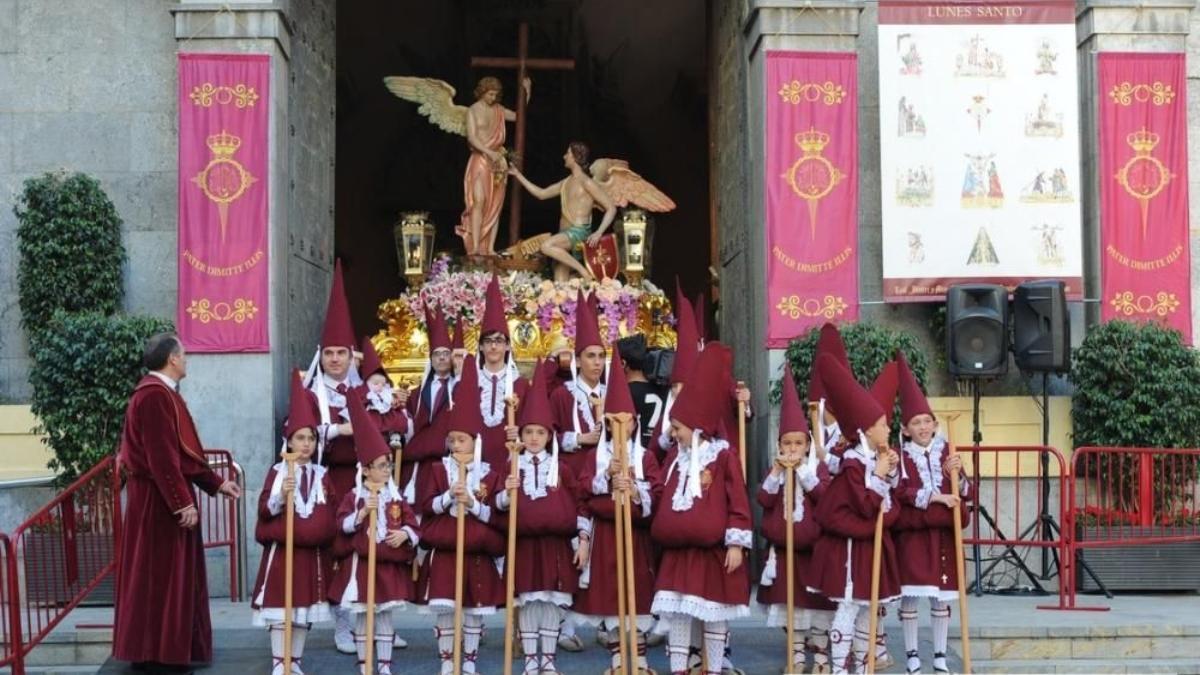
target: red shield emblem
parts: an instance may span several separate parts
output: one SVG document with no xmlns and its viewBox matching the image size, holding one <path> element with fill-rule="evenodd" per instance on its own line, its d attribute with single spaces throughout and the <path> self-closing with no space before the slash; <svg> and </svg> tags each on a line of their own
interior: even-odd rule
<svg viewBox="0 0 1200 675">
<path fill-rule="evenodd" d="M 590 273 L 598 280 L 610 278 L 615 278 L 619 270 L 619 261 L 616 238 L 614 234 L 609 233 L 602 236 L 595 246 L 590 245 L 585 241 L 583 245 L 584 263 Z"/>
</svg>

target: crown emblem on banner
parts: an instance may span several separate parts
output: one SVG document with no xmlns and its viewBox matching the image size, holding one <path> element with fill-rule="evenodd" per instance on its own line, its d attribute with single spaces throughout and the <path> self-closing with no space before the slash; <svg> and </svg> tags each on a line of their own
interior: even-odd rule
<svg viewBox="0 0 1200 675">
<path fill-rule="evenodd" d="M 242 143 L 240 138 L 223 130 L 218 134 L 208 136 L 206 140 L 206 144 L 212 152 L 215 157 L 232 157 L 237 151 Z"/>
<path fill-rule="evenodd" d="M 1150 132 L 1144 128 L 1136 132 L 1128 134 L 1126 138 L 1127 144 L 1132 147 L 1136 154 L 1148 154 L 1160 143 L 1160 137 L 1158 133 Z"/>
<path fill-rule="evenodd" d="M 821 153 L 826 146 L 830 143 L 831 139 L 830 135 L 810 128 L 810 130 L 796 134 L 796 141 L 797 144 L 805 155 L 813 155 Z"/>
</svg>

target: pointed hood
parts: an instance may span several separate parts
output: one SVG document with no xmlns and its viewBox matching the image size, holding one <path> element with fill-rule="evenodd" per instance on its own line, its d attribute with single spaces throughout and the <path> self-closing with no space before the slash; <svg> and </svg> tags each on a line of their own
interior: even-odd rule
<svg viewBox="0 0 1200 675">
<path fill-rule="evenodd" d="M 533 378 L 532 386 L 528 388 L 525 397 L 521 400 L 518 415 L 518 426 L 522 428 L 527 425 L 532 424 L 540 425 L 548 430 L 553 434 L 555 429 L 554 418 L 549 402 L 548 387 L 548 380 L 539 374 Z"/>
<path fill-rule="evenodd" d="M 450 342 L 450 349 L 453 350 L 465 349 L 465 327 L 461 313 L 455 319 L 454 332 Z"/>
<path fill-rule="evenodd" d="M 728 346 L 715 342 L 708 345 L 700 354 L 685 385 L 671 410 L 671 418 L 691 428 L 701 430 L 709 437 L 716 436 L 721 420 L 725 417 L 729 403 L 729 384 L 731 380 L 732 354 Z"/>
<path fill-rule="evenodd" d="M 604 343 L 601 338 L 599 330 L 597 318 L 590 303 L 584 297 L 582 290 L 577 293 L 576 314 L 575 355 L 582 354 L 588 347 L 597 346 L 604 348 Z"/>
<path fill-rule="evenodd" d="M 864 431 L 874 425 L 881 417 L 885 417 L 886 413 L 875 397 L 857 382 L 849 370 L 842 366 L 834 356 L 826 353 L 817 357 L 816 365 L 828 399 L 831 404 L 838 412 L 838 420 L 844 434 L 853 439 L 857 431 Z"/>
<path fill-rule="evenodd" d="M 781 385 L 782 389 L 782 395 L 780 413 L 779 436 L 782 437 L 785 433 L 794 432 L 809 433 L 809 427 L 806 412 L 800 400 L 795 381 L 790 365 L 785 364 L 784 375 Z"/>
<path fill-rule="evenodd" d="M 696 321 L 690 304 L 677 285 L 675 312 L 677 337 L 677 343 L 673 367 L 671 375 L 671 384 L 686 383 L 699 355 L 699 340 L 696 330 Z"/>
<path fill-rule="evenodd" d="M 482 432 L 484 425 L 480 404 L 480 392 L 478 378 L 478 368 L 474 355 L 468 355 L 464 361 L 460 381 L 454 386 L 451 407 L 446 432 L 457 431 L 475 436 Z"/>
<path fill-rule="evenodd" d="M 830 323 L 825 323 L 821 328 L 813 359 L 813 366 L 810 377 L 807 398 L 809 402 L 818 402 L 823 398 L 827 399 L 827 408 L 836 415 L 836 411 L 829 401 L 824 384 L 816 367 L 817 360 L 821 354 L 829 354 L 848 372 L 853 372 L 845 347 L 837 327 Z"/>
<path fill-rule="evenodd" d="M 494 332 L 502 334 L 505 338 L 509 338 L 505 308 L 498 278 L 494 272 L 486 288 L 484 313 L 481 324 L 481 336 Z"/>
<path fill-rule="evenodd" d="M 882 369 L 870 389 L 871 394 L 885 412 L 889 426 L 894 415 L 895 404 L 899 383 L 899 373 L 896 361 L 889 361 Z"/>
<path fill-rule="evenodd" d="M 286 439 L 290 439 L 295 432 L 303 428 L 310 428 L 315 431 L 319 424 L 319 414 L 314 400 L 309 391 L 304 388 L 299 373 L 294 371 L 291 383 L 288 415 L 284 423 L 283 434 Z"/>
<path fill-rule="evenodd" d="M 378 372 L 382 374 L 386 377 L 387 373 L 370 338 L 366 337 L 362 339 L 361 351 L 363 355 L 360 369 L 360 373 L 364 381 L 372 375 Z"/>
<path fill-rule="evenodd" d="M 347 391 L 347 406 L 351 425 L 355 429 L 354 440 L 358 462 L 365 468 L 379 457 L 390 455 L 392 451 L 385 441 L 379 428 L 367 413 L 364 399 L 360 389 L 354 388 Z"/>
<path fill-rule="evenodd" d="M 430 356 L 436 349 L 450 348 L 451 342 L 444 316 L 432 302 L 427 300 L 425 304 L 425 314 Z"/>
<path fill-rule="evenodd" d="M 897 349 L 895 360 L 897 365 L 899 380 L 899 394 L 901 414 L 900 424 L 906 425 L 917 415 L 926 414 L 936 418 L 922 390 L 903 353 Z"/>
<path fill-rule="evenodd" d="M 708 322 L 707 295 L 703 290 L 696 295 L 692 308 L 696 323 L 697 336 L 701 339 L 706 341 L 711 339 Z"/>
<path fill-rule="evenodd" d="M 619 356 L 615 352 L 609 359 L 616 359 L 609 364 L 604 405 L 605 414 L 628 413 L 632 415 L 633 428 L 629 433 L 634 434 L 639 422 L 639 417 L 622 367 L 619 360 Z"/>
<path fill-rule="evenodd" d="M 341 346 L 353 351 L 356 345 L 356 341 L 345 291 L 342 267 L 340 259 L 335 262 L 335 268 L 325 316 L 325 321 L 320 340 L 321 347 Z"/>
</svg>

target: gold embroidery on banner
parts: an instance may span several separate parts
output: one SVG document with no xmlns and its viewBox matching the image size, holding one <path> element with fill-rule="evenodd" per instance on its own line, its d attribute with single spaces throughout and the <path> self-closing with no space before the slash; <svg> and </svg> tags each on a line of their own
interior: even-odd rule
<svg viewBox="0 0 1200 675">
<path fill-rule="evenodd" d="M 1142 103 L 1149 102 L 1156 106 L 1168 105 L 1172 103 L 1176 93 L 1171 85 L 1156 81 L 1149 85 L 1141 83 L 1134 84 L 1126 81 L 1113 86 L 1109 94 L 1115 104 L 1123 106 L 1129 106 L 1136 102 Z"/>
<path fill-rule="evenodd" d="M 192 319 L 205 324 L 215 321 L 232 321 L 238 325 L 254 319 L 259 309 L 251 299 L 237 298 L 232 303 L 221 301 L 213 303 L 208 297 L 197 300 L 192 300 L 186 310 Z"/>
<path fill-rule="evenodd" d="M 826 295 L 823 299 L 809 298 L 802 301 L 797 295 L 782 296 L 776 306 L 782 315 L 794 320 L 804 317 L 822 317 L 826 319 L 831 319 L 844 313 L 848 306 L 841 296 Z"/>
<path fill-rule="evenodd" d="M 1175 293 L 1157 292 L 1153 298 L 1149 295 L 1135 295 L 1132 291 L 1115 292 L 1110 303 L 1115 311 L 1126 316 L 1154 314 L 1161 318 L 1175 312 L 1181 303 Z"/>
<path fill-rule="evenodd" d="M 778 93 L 783 101 L 795 105 L 801 102 L 815 102 L 819 101 L 825 105 L 830 106 L 842 103 L 846 93 L 842 86 L 831 81 L 827 81 L 823 83 L 802 83 L 797 80 L 783 83 Z"/>
<path fill-rule="evenodd" d="M 201 172 L 192 178 L 206 196 L 217 205 L 221 230 L 221 242 L 225 241 L 229 205 L 241 197 L 247 188 L 257 180 L 233 156 L 240 147 L 242 139 L 223 130 L 219 134 L 207 137 L 206 142 L 213 156 Z"/>
<path fill-rule="evenodd" d="M 845 178 L 845 174 L 820 153 L 831 141 L 831 135 L 811 128 L 807 131 L 795 134 L 794 141 L 801 149 L 802 155 L 782 176 L 796 195 L 807 201 L 810 223 L 810 237 L 815 240 L 816 217 L 819 202 L 826 196 Z"/>
<path fill-rule="evenodd" d="M 206 82 L 201 85 L 193 87 L 189 96 L 193 103 L 202 107 L 210 107 L 215 103 L 219 105 L 225 105 L 232 104 L 239 108 L 253 107 L 259 98 L 255 88 L 244 84 L 238 84 L 232 87 L 224 85 L 214 85 L 210 82 Z"/>
<path fill-rule="evenodd" d="M 1150 201 L 1161 193 L 1166 186 L 1175 176 L 1160 160 L 1152 156 L 1152 151 L 1160 143 L 1160 136 L 1143 127 L 1140 131 L 1128 134 L 1125 141 L 1136 153 L 1119 170 L 1114 177 L 1127 193 L 1139 202 L 1140 210 L 1142 236 L 1146 234 L 1148 206 Z"/>
</svg>

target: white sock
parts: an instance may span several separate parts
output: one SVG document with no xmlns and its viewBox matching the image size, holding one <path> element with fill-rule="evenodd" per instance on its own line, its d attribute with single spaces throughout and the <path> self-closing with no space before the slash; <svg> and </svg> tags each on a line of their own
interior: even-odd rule
<svg viewBox="0 0 1200 675">
<path fill-rule="evenodd" d="M 827 666 L 829 662 L 829 631 L 835 612 L 831 610 L 809 610 L 810 620 L 810 625 L 807 643 L 808 649 L 813 655 L 814 666 L 819 665 Z"/>
<path fill-rule="evenodd" d="M 284 657 L 284 625 L 281 623 L 273 623 L 268 626 L 270 640 L 271 652 L 273 662 L 272 666 L 273 670 L 277 669 L 282 673 L 282 664 Z"/>
<path fill-rule="evenodd" d="M 377 668 L 382 675 L 391 675 L 391 665 L 395 634 L 392 622 L 392 616 L 390 610 L 376 613 L 374 630 Z"/>
<path fill-rule="evenodd" d="M 292 649 L 293 671 L 300 672 L 299 665 L 302 660 L 307 634 L 312 624 L 293 624 L 292 631 Z"/>
<path fill-rule="evenodd" d="M 852 645 L 852 652 L 854 667 L 857 672 L 866 672 L 867 652 L 869 637 L 869 628 L 870 614 L 869 607 L 863 607 L 856 615 Z"/>
<path fill-rule="evenodd" d="M 841 602 L 838 606 L 833 618 L 829 634 L 831 667 L 834 673 L 848 673 L 847 665 L 848 657 L 851 650 L 857 615 L 860 613 L 858 605 L 848 602 Z"/>
<path fill-rule="evenodd" d="M 436 615 L 434 630 L 441 664 L 442 673 L 451 673 L 453 669 L 454 629 L 454 618 L 452 613 L 445 612 Z"/>
<path fill-rule="evenodd" d="M 518 614 L 518 630 L 525 661 L 524 669 L 526 673 L 537 673 L 539 669 L 538 646 L 538 618 L 535 606 L 539 603 L 533 602 L 522 605 Z"/>
<path fill-rule="evenodd" d="M 688 669 L 688 657 L 690 650 L 692 634 L 692 617 L 681 614 L 665 614 L 663 618 L 668 621 L 670 628 L 667 637 L 667 649 L 670 665 L 671 673 L 686 673 Z"/>
<path fill-rule="evenodd" d="M 919 671 L 921 667 L 918 648 L 919 644 L 918 637 L 918 614 L 919 598 L 912 596 L 904 596 L 901 601 L 899 616 L 903 630 L 906 655 L 906 670 L 913 672 Z"/>
<path fill-rule="evenodd" d="M 482 617 L 478 615 L 465 615 L 463 619 L 464 623 L 463 666 L 463 673 L 475 673 L 480 641 L 482 634 Z"/>
<path fill-rule="evenodd" d="M 355 627 L 353 635 L 356 647 L 360 673 L 366 673 L 366 642 L 367 638 L 366 631 L 366 612 L 355 614 Z"/>
<path fill-rule="evenodd" d="M 936 599 L 931 599 L 931 618 L 934 650 L 935 654 L 933 664 L 935 671 L 948 671 L 945 656 L 947 645 L 948 632 L 952 611 L 950 604 Z"/>
<path fill-rule="evenodd" d="M 334 605 L 332 609 L 335 617 L 335 636 L 340 636 L 346 638 L 351 638 L 354 625 L 354 618 L 349 610 L 339 605 Z"/>
<path fill-rule="evenodd" d="M 703 622 L 704 630 L 704 642 L 703 647 L 707 656 L 709 674 L 721 675 L 728 636 L 728 625 L 726 621 Z"/>
<path fill-rule="evenodd" d="M 880 604 L 878 609 L 879 617 L 877 622 L 876 643 L 875 647 L 876 651 L 876 662 L 890 659 L 887 646 L 887 634 L 884 628 L 884 619 L 887 614 L 887 605 Z"/>
<path fill-rule="evenodd" d="M 561 607 L 547 602 L 541 602 L 538 610 L 537 623 L 540 642 L 542 660 L 541 669 L 554 671 L 556 667 L 555 663 L 558 639 L 565 612 Z"/>
</svg>

